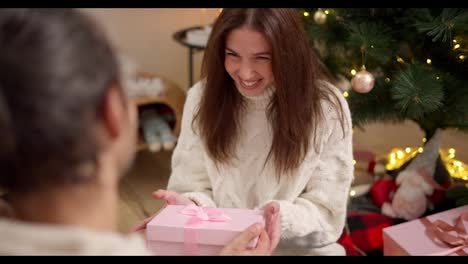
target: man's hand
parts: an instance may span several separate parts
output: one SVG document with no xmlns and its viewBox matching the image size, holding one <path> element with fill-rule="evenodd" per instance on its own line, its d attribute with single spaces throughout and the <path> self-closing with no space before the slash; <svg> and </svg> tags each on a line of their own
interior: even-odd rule
<svg viewBox="0 0 468 264">
<path fill-rule="evenodd" d="M 281 235 L 281 221 L 279 212 L 280 208 L 278 203 L 276 202 L 271 202 L 264 206 L 263 211 L 264 209 L 265 224 L 265 228 L 270 240 L 270 253 L 271 255 L 276 248 L 279 242 Z"/>
<path fill-rule="evenodd" d="M 175 192 L 166 190 L 165 190 L 160 189 L 152 193 L 153 198 L 157 199 L 161 199 L 166 201 L 166 205 L 186 205 L 195 204 L 193 201 Z M 146 228 L 147 223 L 151 221 L 156 215 L 158 213 L 155 213 L 155 214 L 147 218 L 141 223 L 132 228 L 132 232 L 144 232 Z"/>
<path fill-rule="evenodd" d="M 271 255 L 270 246 L 270 240 L 265 230 L 258 224 L 254 224 L 244 231 L 238 236 L 232 240 L 229 244 L 224 247 L 220 254 L 221 255 L 251 256 L 260 255 Z M 255 248 L 248 248 L 247 246 L 250 242 L 252 240 L 257 237 L 259 236 L 258 242 Z"/>
</svg>

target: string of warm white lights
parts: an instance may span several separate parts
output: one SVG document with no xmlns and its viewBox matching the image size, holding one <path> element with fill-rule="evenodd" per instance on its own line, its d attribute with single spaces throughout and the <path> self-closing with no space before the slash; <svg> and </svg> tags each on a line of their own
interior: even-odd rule
<svg viewBox="0 0 468 264">
<path fill-rule="evenodd" d="M 321 25 L 325 24 L 329 20 L 327 16 L 336 16 L 337 20 L 342 20 L 343 18 L 338 16 L 336 10 L 329 8 L 326 9 L 322 8 L 318 8 L 312 16 L 308 11 L 304 11 L 303 15 L 306 19 L 310 19 L 311 16 L 317 25 Z M 461 36 L 455 36 L 452 40 L 453 45 L 451 46 L 455 56 L 458 60 L 463 61 L 468 57 L 467 52 L 468 54 L 468 42 Z M 356 74 L 360 73 L 359 69 L 353 68 L 349 71 L 352 77 L 356 76 Z M 399 63 L 404 64 L 407 62 L 403 58 L 397 55 L 394 59 Z M 426 58 L 425 60 L 426 64 L 431 65 L 433 64 L 433 58 Z M 347 91 L 343 92 L 344 97 L 348 97 L 349 93 Z M 392 80 L 388 77 L 386 77 L 385 82 L 389 82 Z M 436 79 L 439 80 L 441 76 L 436 76 Z M 370 46 L 372 47 L 372 43 Z"/>
</svg>

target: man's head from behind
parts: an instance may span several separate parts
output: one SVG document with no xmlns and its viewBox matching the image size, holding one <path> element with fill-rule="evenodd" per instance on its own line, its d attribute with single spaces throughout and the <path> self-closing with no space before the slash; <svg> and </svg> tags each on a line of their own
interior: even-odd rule
<svg viewBox="0 0 468 264">
<path fill-rule="evenodd" d="M 91 183 L 102 180 L 97 173 L 103 164 L 115 165 L 116 179 L 128 169 L 133 158 L 136 135 L 136 111 L 124 96 L 120 85 L 118 64 L 112 49 L 104 35 L 91 20 L 76 10 L 70 9 L 2 9 L 0 13 L 0 167 L 0 184 L 13 192 L 28 192 L 56 186 Z"/>
</svg>

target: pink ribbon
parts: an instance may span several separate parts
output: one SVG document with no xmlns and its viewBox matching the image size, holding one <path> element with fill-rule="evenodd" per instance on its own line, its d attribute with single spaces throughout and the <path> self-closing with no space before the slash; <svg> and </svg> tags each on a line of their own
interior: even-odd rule
<svg viewBox="0 0 468 264">
<path fill-rule="evenodd" d="M 197 255 L 198 251 L 196 235 L 196 230 L 194 227 L 201 223 L 205 221 L 210 222 L 226 222 L 232 219 L 223 213 L 220 209 L 214 208 L 207 208 L 200 207 L 192 204 L 186 206 L 178 212 L 184 215 L 192 216 L 187 222 L 184 227 L 184 247 L 185 255 Z"/>
<path fill-rule="evenodd" d="M 426 228 L 426 233 L 433 241 L 445 244 L 445 245 L 450 247 L 450 249 L 439 252 L 434 253 L 430 255 L 440 256 L 449 255 L 453 253 L 460 255 L 468 255 L 464 250 L 464 248 L 468 248 L 468 236 L 467 232 L 468 218 L 468 211 L 460 215 L 456 220 L 455 226 L 453 226 L 441 220 L 437 220 L 432 223 L 425 217 L 420 220 Z"/>
</svg>

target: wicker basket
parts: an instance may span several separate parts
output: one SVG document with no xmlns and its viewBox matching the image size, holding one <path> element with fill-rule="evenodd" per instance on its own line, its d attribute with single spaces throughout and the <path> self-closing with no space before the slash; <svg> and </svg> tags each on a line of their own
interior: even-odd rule
<svg viewBox="0 0 468 264">
<path fill-rule="evenodd" d="M 181 127 L 183 109 L 186 97 L 186 92 L 181 89 L 181 88 L 171 81 L 156 75 L 145 72 L 140 72 L 137 74 L 137 78 L 159 78 L 163 84 L 164 88 L 163 92 L 157 96 L 149 96 L 132 98 L 140 110 L 144 107 L 163 107 L 170 110 L 174 116 L 174 122 L 170 123 L 172 129 L 175 136 L 179 135 Z M 143 150 L 147 148 L 140 131 L 139 135 L 138 146 L 138 150 Z"/>
</svg>

